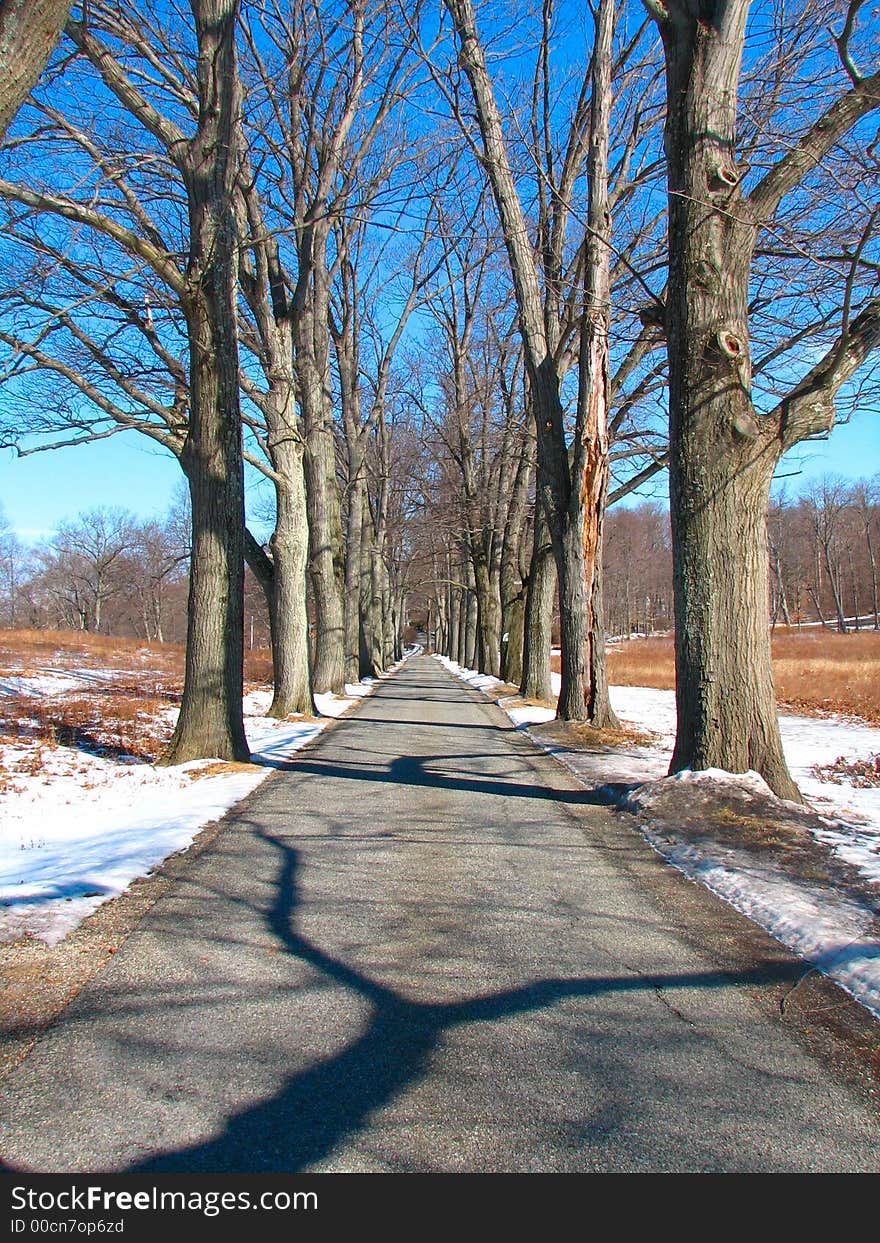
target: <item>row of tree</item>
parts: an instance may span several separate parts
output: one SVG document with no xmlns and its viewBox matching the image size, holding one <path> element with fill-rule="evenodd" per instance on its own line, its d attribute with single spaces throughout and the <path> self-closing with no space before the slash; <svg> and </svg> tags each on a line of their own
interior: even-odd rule
<svg viewBox="0 0 880 1243">
<path fill-rule="evenodd" d="M 828 476 L 792 497 L 779 495 L 770 506 L 768 584 L 771 626 L 821 626 L 842 632 L 879 627 L 877 550 L 880 546 L 880 478 L 850 484 Z M 454 520 L 422 530 L 413 581 L 431 584 L 429 590 L 411 597 L 427 627 L 430 642 L 462 664 L 498 674 L 517 684 L 522 683 L 522 630 L 532 569 L 540 583 L 540 564 L 532 565 L 529 554 L 533 543 L 533 509 L 523 515 L 515 504 L 513 523 L 495 523 L 490 513 L 482 533 L 488 536 L 490 616 L 501 618 L 499 640 L 489 646 L 495 661 L 483 659 L 485 632 L 478 623 L 483 613 L 475 566 L 461 546 L 455 553 L 451 535 L 457 528 Z M 602 564 L 605 628 L 612 636 L 650 635 L 674 630 L 674 593 L 670 521 L 667 507 L 655 501 L 610 509 L 606 520 Z M 541 661 L 528 693 L 549 697 L 549 664 Z M 558 642 L 559 622 L 552 591 L 543 597 L 545 622 Z M 490 476 L 489 501 L 498 504 L 500 469 Z M 516 549 L 522 560 L 511 564 L 502 554 Z M 488 559 L 481 543 L 475 557 Z M 510 528 L 523 533 L 512 541 Z"/>
<path fill-rule="evenodd" d="M 188 509 L 182 497 L 163 519 L 142 521 L 125 510 L 97 509 L 61 524 L 51 539 L 32 547 L 22 544 L 0 518 L 0 627 L 74 629 L 161 642 L 183 642 L 186 631 L 186 593 L 190 550 Z M 484 483 L 490 508 L 475 547 L 453 541 L 460 528 L 455 521 L 438 524 L 438 505 L 432 506 L 430 524 L 407 517 L 404 541 L 393 540 L 396 578 L 403 584 L 406 619 L 427 632 L 428 643 L 462 663 L 522 684 L 527 597 L 533 569 L 534 509 L 520 478 L 512 481 L 510 512 L 500 502 L 506 492 L 503 460 Z M 843 632 L 880 628 L 877 551 L 880 546 L 880 478 L 852 484 L 828 476 L 793 498 L 781 495 L 771 504 L 769 582 L 770 626 L 821 626 Z M 670 632 L 674 624 L 671 536 L 668 509 L 655 501 L 611 509 L 606 522 L 602 567 L 606 630 L 615 637 Z M 246 577 L 245 626 L 248 647 L 266 645 L 269 621 L 255 578 Z M 536 619 L 558 642 L 559 618 L 553 591 L 546 592 Z M 549 675 L 544 685 L 533 673 L 534 692 L 549 695 Z M 434 460 L 423 453 L 422 471 Z M 545 660 L 535 667 L 550 675 Z"/>
<path fill-rule="evenodd" d="M 549 0 L 506 25 L 504 11 L 476 15 L 470 0 L 445 0 L 440 12 L 394 0 L 198 0 L 153 8 L 95 0 L 74 10 L 45 76 L 9 133 L 0 190 L 5 209 L 0 338 L 7 348 L 5 438 L 24 452 L 135 428 L 175 454 L 189 482 L 193 521 L 186 687 L 170 758 L 246 755 L 241 713 L 243 559 L 264 586 L 272 624 L 276 713 L 298 710 L 366 668 L 382 668 L 399 650 L 407 593 L 424 592 L 443 642 L 466 659 L 546 693 L 551 599 L 558 601 L 562 673 L 559 716 L 611 724 L 604 664 L 602 546 L 606 505 L 669 467 L 679 726 L 673 766 L 756 768 L 780 794 L 795 795 L 778 740 L 767 628 L 767 519 L 772 475 L 784 451 L 831 428 L 842 396 L 865 401 L 869 356 L 880 341 L 875 197 L 879 155 L 870 130 L 880 82 L 864 0 L 802 0 L 777 12 L 739 0 L 600 0 L 592 10 Z M 265 546 L 244 525 L 245 468 L 271 481 L 275 531 Z M 306 583 L 314 605 L 315 651 L 309 652 Z"/>
</svg>

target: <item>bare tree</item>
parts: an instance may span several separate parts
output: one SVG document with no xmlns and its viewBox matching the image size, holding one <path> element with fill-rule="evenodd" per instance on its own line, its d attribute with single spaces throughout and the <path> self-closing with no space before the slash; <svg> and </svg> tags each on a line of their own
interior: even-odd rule
<svg viewBox="0 0 880 1243">
<path fill-rule="evenodd" d="M 608 486 L 609 412 L 614 389 L 608 350 L 610 307 L 612 213 L 631 192 L 630 163 L 644 130 L 645 116 L 638 92 L 633 93 L 634 113 L 613 174 L 608 163 L 613 78 L 641 38 L 639 30 L 618 59 L 613 58 L 614 0 L 603 0 L 594 13 L 596 40 L 565 138 L 561 143 L 551 133 L 550 119 L 554 112 L 549 64 L 553 3 L 544 3 L 532 116 L 538 199 L 537 243 L 532 242 L 526 210 L 517 189 L 502 120 L 471 0 L 445 0 L 459 44 L 459 63 L 470 85 L 479 133 L 478 157 L 491 186 L 500 220 L 516 297 L 537 436 L 538 485 L 557 565 L 562 652 L 562 675 L 558 711 L 563 719 L 588 719 L 600 726 L 614 723 L 605 681 L 600 573 L 601 526 Z M 575 190 L 587 166 L 587 229 L 572 259 L 566 248 Z M 579 391 L 573 429 L 567 424 L 562 380 L 575 360 L 579 365 Z M 453 89 L 437 81 L 465 133 L 469 130 L 462 106 Z M 648 330 L 634 341 L 631 369 L 654 348 Z"/>
<path fill-rule="evenodd" d="M 236 303 L 237 293 L 238 230 L 234 199 L 239 169 L 241 88 L 238 77 L 235 26 L 239 0 L 191 0 L 199 53 L 199 113 L 197 131 L 181 152 L 175 143 L 169 151 L 177 160 L 188 191 L 191 239 L 184 304 L 187 314 L 190 360 L 190 416 L 181 459 L 190 487 L 192 511 L 192 551 L 185 683 L 179 718 L 164 763 L 176 763 L 207 755 L 246 761 L 251 756 L 244 731 L 242 705 L 243 671 L 244 504 Z"/>
<path fill-rule="evenodd" d="M 19 595 L 22 581 L 26 576 L 27 552 L 10 527 L 5 511 L 0 504 L 0 581 L 3 585 L 0 597 L 0 624 L 14 629 L 23 619 L 19 605 Z"/>
<path fill-rule="evenodd" d="M 880 103 L 880 70 L 864 75 L 858 70 L 855 31 L 863 0 L 850 2 L 834 40 L 842 63 L 843 85 L 826 70 L 820 90 L 813 91 L 813 117 L 796 133 L 788 132 L 782 153 L 747 191 L 737 148 L 738 93 L 749 8 L 748 0 L 721 0 L 709 8 L 693 0 L 644 0 L 663 38 L 667 92 L 666 147 L 669 197 L 669 282 L 666 309 L 670 396 L 670 485 L 676 603 L 677 734 L 671 769 L 719 767 L 735 772 L 756 769 L 779 796 L 799 798 L 782 753 L 774 699 L 767 610 L 767 511 L 772 475 L 782 454 L 802 440 L 828 431 L 835 420 L 835 397 L 880 342 L 880 297 L 867 297 L 856 315 L 854 279 L 844 284 L 838 330 L 825 355 L 769 410 L 762 412 L 753 402 L 749 338 L 749 282 L 758 236 L 829 153 Z M 860 275 L 857 238 L 850 270 Z"/>
<path fill-rule="evenodd" d="M 862 481 L 853 486 L 850 495 L 850 504 L 858 520 L 865 546 L 870 575 L 870 595 L 874 629 L 880 631 L 880 610 L 878 610 L 878 586 L 875 542 L 879 523 L 880 511 L 880 477 L 870 481 Z"/>
<path fill-rule="evenodd" d="M 65 32 L 111 94 L 154 144 L 147 162 L 166 161 L 185 188 L 185 269 L 158 225 L 126 184 L 120 169 L 103 158 L 88 135 L 55 115 L 62 128 L 97 164 L 102 179 L 119 197 L 111 206 L 4 182 L 3 194 L 32 211 L 53 213 L 103 235 L 134 257 L 136 268 L 149 267 L 175 299 L 185 321 L 189 363 L 181 376 L 181 362 L 164 348 L 156 333 L 150 299 L 137 311 L 108 289 L 108 301 L 135 327 L 174 378 L 175 397 L 165 408 L 109 358 L 105 370 L 126 396 L 156 417 L 150 432 L 178 454 L 190 487 L 193 523 L 189 634 L 185 686 L 180 718 L 165 761 L 176 762 L 204 755 L 241 759 L 249 757 L 241 709 L 243 644 L 242 627 L 244 513 L 236 303 L 237 292 L 238 228 L 234 199 L 241 159 L 240 102 L 235 31 L 237 0 L 191 0 L 199 72 L 178 77 L 169 66 L 159 72 L 158 83 L 176 100 L 178 118 L 194 122 L 189 134 L 156 106 L 148 92 L 156 86 L 142 64 L 129 73 L 112 45 L 143 47 L 142 23 L 128 12 L 96 2 L 88 6 L 88 21 L 69 21 Z M 122 412 L 121 425 L 138 426 L 129 412 L 112 409 L 101 390 L 38 345 L 29 344 L 27 357 L 64 375 L 110 417 Z M 80 280 L 84 275 L 75 251 L 53 254 L 53 261 Z M 78 330 L 78 343 L 90 354 L 100 353 L 86 331 Z M 93 291 L 104 283 L 95 270 L 83 277 Z M 60 321 L 77 335 L 69 317 Z"/>
<path fill-rule="evenodd" d="M 131 514 L 122 510 L 98 509 L 82 515 L 75 521 L 62 524 L 48 546 L 39 553 L 40 575 L 45 590 L 54 596 L 68 625 L 78 629 L 98 633 L 106 628 L 104 613 L 108 600 L 128 590 L 131 580 L 127 562 L 137 542 L 136 524 Z"/>
</svg>

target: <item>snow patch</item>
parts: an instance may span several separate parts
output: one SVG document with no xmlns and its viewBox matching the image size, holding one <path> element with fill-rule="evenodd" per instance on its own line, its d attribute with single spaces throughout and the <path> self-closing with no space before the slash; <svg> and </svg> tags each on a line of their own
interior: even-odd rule
<svg viewBox="0 0 880 1243">
<path fill-rule="evenodd" d="M 265 716 L 272 699 L 271 690 L 252 690 L 244 697 L 245 727 L 252 754 L 251 766 L 229 766 L 229 773 L 217 772 L 218 760 L 203 760 L 171 768 L 105 758 L 67 746 L 12 742 L 0 748 L 9 788 L 0 795 L 0 941 L 12 941 L 28 933 L 54 946 L 103 902 L 122 893 L 135 878 L 147 875 L 171 854 L 188 848 L 199 831 L 256 788 L 276 766 L 286 761 L 375 686 L 373 679 L 346 687 L 346 697 L 317 696 L 321 718 L 280 721 Z M 2 679 L 0 692 L 50 697 L 75 691 L 98 680 L 92 670 Z"/>
</svg>

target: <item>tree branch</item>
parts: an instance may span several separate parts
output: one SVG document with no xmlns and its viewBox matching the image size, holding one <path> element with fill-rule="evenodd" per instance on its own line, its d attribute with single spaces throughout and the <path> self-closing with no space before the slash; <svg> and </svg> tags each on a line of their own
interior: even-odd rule
<svg viewBox="0 0 880 1243">
<path fill-rule="evenodd" d="M 851 378 L 872 352 L 880 347 L 880 296 L 873 299 L 851 323 L 840 339 L 782 402 L 770 413 L 770 435 L 780 438 L 784 452 L 808 437 L 830 431 L 835 421 L 835 399 L 840 388 Z"/>
<path fill-rule="evenodd" d="M 870 76 L 861 80 L 850 90 L 834 102 L 814 123 L 795 145 L 765 175 L 746 199 L 756 223 L 765 223 L 773 216 L 783 198 L 803 180 L 842 137 L 861 119 L 880 105 L 880 69 Z"/>
<path fill-rule="evenodd" d="M 161 277 L 178 296 L 185 297 L 187 290 L 186 280 L 168 252 L 161 251 L 154 245 L 105 215 L 65 197 L 34 192 L 14 183 L 0 179 L 0 194 L 35 210 L 49 212 L 92 228 L 115 241 L 125 249 L 143 260 Z"/>
</svg>

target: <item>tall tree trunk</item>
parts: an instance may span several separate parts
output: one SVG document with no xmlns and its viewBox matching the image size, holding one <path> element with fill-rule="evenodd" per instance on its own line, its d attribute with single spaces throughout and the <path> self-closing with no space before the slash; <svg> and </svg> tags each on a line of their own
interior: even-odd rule
<svg viewBox="0 0 880 1243">
<path fill-rule="evenodd" d="M 587 675 L 585 680 L 588 719 L 597 728 L 620 727 L 608 697 L 602 600 L 602 539 L 609 474 L 608 422 L 610 398 L 609 332 L 611 312 L 611 282 L 610 271 L 612 226 L 609 193 L 608 153 L 612 102 L 612 50 L 615 19 L 615 0 L 601 0 L 596 17 L 596 33 L 593 51 L 591 116 L 588 161 L 588 218 L 585 245 L 584 309 L 581 327 L 579 370 L 579 421 L 584 448 L 580 502 L 583 512 L 583 541 L 588 600 Z"/>
<path fill-rule="evenodd" d="M 344 647 L 345 625 L 343 600 L 344 578 L 344 555 L 335 471 L 335 450 L 332 435 L 327 427 L 319 426 L 307 431 L 305 458 L 306 493 L 309 522 L 309 538 L 310 552 L 309 569 L 315 604 L 315 654 L 312 685 L 317 693 L 342 693 L 344 686 Z"/>
<path fill-rule="evenodd" d="M 666 147 L 669 200 L 669 275 L 666 314 L 670 393 L 670 488 L 674 562 L 678 731 L 671 769 L 720 767 L 734 772 L 756 769 L 779 796 L 800 798 L 787 769 L 779 735 L 770 653 L 767 528 L 770 483 L 778 460 L 791 447 L 834 426 L 836 394 L 880 344 L 880 298 L 872 298 L 846 326 L 831 348 L 771 411 L 758 415 L 752 405 L 748 315 L 751 263 L 758 232 L 843 136 L 880 104 L 880 71 L 850 82 L 744 196 L 736 157 L 737 95 L 749 0 L 718 0 L 704 11 L 689 0 L 645 0 L 663 37 L 667 92 Z"/>
<path fill-rule="evenodd" d="M 669 274 L 667 328 L 670 386 L 670 489 L 675 597 L 677 734 L 670 770 L 720 768 L 735 772 L 758 771 L 777 794 L 794 800 L 800 797 L 787 769 L 779 734 L 770 651 L 767 578 L 767 517 L 771 482 L 780 447 L 760 435 L 751 401 L 748 338 L 748 291 L 755 226 L 743 206 L 735 155 L 736 99 L 748 3 L 724 4 L 724 20 L 716 26 L 677 16 L 661 25 L 667 62 L 667 150 L 669 187 Z"/>
<path fill-rule="evenodd" d="M 353 464 L 354 473 L 349 479 L 345 576 L 344 623 L 345 635 L 345 681 L 351 683 L 357 683 L 362 675 L 360 651 L 361 653 L 362 612 L 361 599 L 362 547 L 364 531 L 366 492 L 366 482 L 361 461 Z"/>
<path fill-rule="evenodd" d="M 463 587 L 459 597 L 459 621 L 457 650 L 454 654 L 455 661 L 462 667 L 466 667 L 467 651 L 467 632 L 469 608 L 469 592 L 467 587 Z M 462 567 L 462 578 L 466 581 L 467 577 L 466 568 L 463 562 Z"/>
<path fill-rule="evenodd" d="M 525 586 L 522 582 L 518 595 L 509 600 L 505 611 L 503 653 L 501 677 L 504 682 L 519 686 L 523 676 L 523 654 L 525 631 L 526 591 Z"/>
<path fill-rule="evenodd" d="M 561 393 L 562 380 L 552 338 L 558 331 L 542 295 L 529 228 L 514 182 L 504 138 L 500 114 L 476 26 L 472 0 L 444 0 L 460 41 L 459 61 L 471 85 L 484 153 L 484 164 L 499 214 L 516 298 L 538 445 L 539 485 L 557 565 L 562 656 L 562 678 L 557 713 L 564 720 L 586 720 L 596 705 L 603 723 L 605 714 L 601 702 L 597 705 L 593 687 L 587 682 L 594 659 L 588 648 L 591 626 L 588 612 L 591 596 L 593 568 L 585 562 L 582 458 L 585 442 L 579 432 L 573 450 L 574 467 L 570 466 Z M 608 0 L 603 0 L 599 13 L 609 8 Z"/>
<path fill-rule="evenodd" d="M 330 399 L 328 276 L 326 268 L 326 221 L 320 230 L 312 223 L 303 229 L 299 242 L 300 273 L 293 301 L 292 325 L 299 400 L 305 435 L 305 471 L 310 553 L 309 572 L 315 607 L 315 652 L 312 675 L 315 693 L 343 693 L 345 678 L 345 623 L 344 612 L 345 562 Z"/>
<path fill-rule="evenodd" d="M 475 588 L 473 566 L 469 556 L 466 560 L 466 568 L 468 585 L 464 645 L 464 659 L 461 663 L 468 669 L 475 669 L 477 664 L 478 650 L 478 603 Z"/>
<path fill-rule="evenodd" d="M 282 719 L 292 714 L 314 712 L 309 665 L 308 619 L 306 604 L 306 570 L 308 559 L 308 531 L 302 445 L 292 442 L 280 452 L 276 449 L 276 461 L 281 478 L 276 487 L 276 524 L 270 543 L 274 570 L 271 610 L 273 653 L 274 694 L 268 715 Z"/>
<path fill-rule="evenodd" d="M 381 566 L 382 588 L 383 628 L 383 659 L 382 670 L 386 670 L 394 663 L 396 647 L 396 617 L 393 593 L 391 589 L 386 561 L 382 557 Z M 442 614 L 438 614 L 438 622 L 442 631 L 443 621 Z"/>
<path fill-rule="evenodd" d="M 590 664 L 590 685 L 593 697 L 590 721 L 598 728 L 620 729 L 620 724 L 610 705 L 605 640 L 605 615 L 603 594 L 604 574 L 602 563 L 602 548 L 603 534 L 600 523 L 598 544 L 596 550 L 596 567 L 593 575 L 590 605 L 591 626 L 589 640 Z"/>
<path fill-rule="evenodd" d="M 556 595 L 556 568 L 545 517 L 539 503 L 536 507 L 533 537 L 533 549 L 528 584 L 523 652 L 523 670 L 520 690 L 523 697 L 545 701 L 553 698 L 551 675 L 551 628 L 554 599 Z"/>
<path fill-rule="evenodd" d="M 368 571 L 368 605 L 366 617 L 366 628 L 370 667 L 370 673 L 374 676 L 379 676 L 384 670 L 384 631 L 382 581 L 380 566 L 381 560 L 377 546 L 375 531 L 371 529 L 367 561 Z"/>
<path fill-rule="evenodd" d="M 500 604 L 494 591 L 482 540 L 479 535 L 474 533 L 471 542 L 474 550 L 472 560 L 478 612 L 478 623 L 480 638 L 480 671 L 496 678 L 500 673 Z"/>
<path fill-rule="evenodd" d="M 190 360 L 190 419 L 181 461 L 189 483 L 192 513 L 192 545 L 185 680 L 179 720 L 163 762 L 169 764 L 209 756 L 237 760 L 250 759 L 242 715 L 243 659 L 244 508 L 236 307 L 237 225 L 232 196 L 237 173 L 240 94 L 235 47 L 236 0 L 191 0 L 199 48 L 199 125 L 190 148 L 188 191 L 191 244 L 185 302 Z"/>
<path fill-rule="evenodd" d="M 587 696 L 589 619 L 586 563 L 584 558 L 583 511 L 579 505 L 563 513 L 561 521 L 549 522 L 551 532 L 555 529 L 554 552 L 556 560 L 560 622 L 561 681 L 557 713 L 562 720 L 582 721 L 588 718 Z"/>
<path fill-rule="evenodd" d="M 361 560 L 360 583 L 360 677 L 374 676 L 378 648 L 376 602 L 373 590 L 373 546 L 375 533 L 369 507 L 365 505 L 363 511 L 363 522 L 360 548 Z"/>
<path fill-rule="evenodd" d="M 451 587 L 449 599 L 450 621 L 445 654 L 451 659 L 457 661 L 458 657 L 461 609 L 461 592 L 457 589 Z"/>
<path fill-rule="evenodd" d="M 503 642 L 501 676 L 508 683 L 519 685 L 522 679 L 526 589 L 524 579 L 525 558 L 523 545 L 527 528 L 526 516 L 529 486 L 533 468 L 534 438 L 529 435 L 524 442 L 507 512 L 500 564 L 501 629 L 508 636 Z"/>
</svg>

